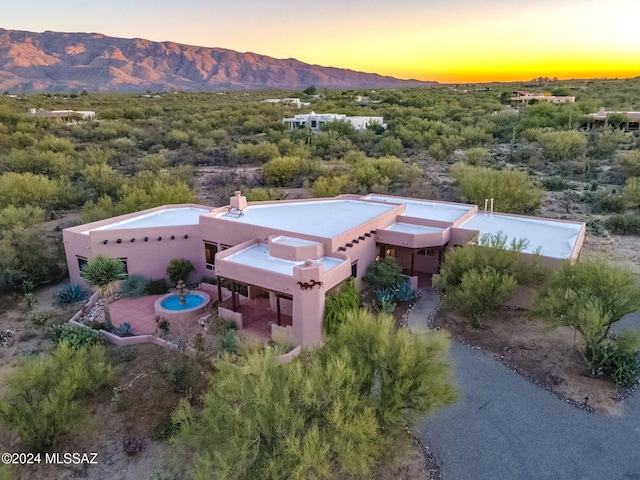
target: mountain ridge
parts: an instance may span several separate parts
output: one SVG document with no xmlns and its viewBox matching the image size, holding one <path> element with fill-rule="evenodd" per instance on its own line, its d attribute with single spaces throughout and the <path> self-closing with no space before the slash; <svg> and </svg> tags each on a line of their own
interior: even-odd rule
<svg viewBox="0 0 640 480">
<path fill-rule="evenodd" d="M 392 77 L 346 69 L 308 64 L 293 58 L 279 59 L 251 52 L 243 53 L 223 48 L 188 45 L 170 41 L 156 42 L 140 38 L 119 38 L 96 33 L 46 31 L 41 33 L 0 28 L 0 90 L 17 93 L 89 91 L 94 92 L 136 92 L 166 90 L 208 91 L 277 88 L 296 89 L 314 85 L 320 88 L 359 88 L 425 86 L 437 85 L 437 82 L 399 79 Z"/>
</svg>

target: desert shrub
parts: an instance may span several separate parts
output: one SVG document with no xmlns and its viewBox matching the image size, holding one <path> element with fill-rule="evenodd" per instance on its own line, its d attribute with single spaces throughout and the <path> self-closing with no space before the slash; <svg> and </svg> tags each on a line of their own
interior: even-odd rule
<svg viewBox="0 0 640 480">
<path fill-rule="evenodd" d="M 133 456 L 137 455 L 143 451 L 145 446 L 145 443 L 143 438 L 137 435 L 125 435 L 122 441 L 124 453 L 128 456 Z"/>
<path fill-rule="evenodd" d="M 552 131 L 550 132 L 541 132 L 536 137 L 537 142 L 540 144 L 545 154 L 550 160 L 555 162 L 566 161 L 574 159 L 585 154 L 587 146 L 587 140 L 584 134 L 576 131 Z"/>
<path fill-rule="evenodd" d="M 476 147 L 468 149 L 464 152 L 463 161 L 468 164 L 474 166 L 488 166 L 491 162 L 491 155 L 488 149 L 481 147 Z"/>
<path fill-rule="evenodd" d="M 545 273 L 542 268 L 538 257 L 534 255 L 527 258 L 520 253 L 526 246 L 526 241 L 521 239 L 508 242 L 506 236 L 500 232 L 494 234 L 486 234 L 481 236 L 476 244 L 454 249 L 447 254 L 447 260 L 441 270 L 438 285 L 447 293 L 451 287 L 459 286 L 464 273 L 471 270 L 482 271 L 488 268 L 492 268 L 499 273 L 509 275 L 515 278 L 519 285 L 529 285 L 540 283 L 544 278 Z"/>
<path fill-rule="evenodd" d="M 82 285 L 68 283 L 62 286 L 53 293 L 55 304 L 59 306 L 70 305 L 84 301 L 90 296 L 90 291 Z"/>
<path fill-rule="evenodd" d="M 627 388 L 634 386 L 637 382 L 640 371 L 640 335 L 626 332 L 618 336 L 610 336 L 608 340 L 602 348 L 601 359 L 602 374 L 607 377 L 612 379 L 618 387 Z"/>
<path fill-rule="evenodd" d="M 53 317 L 53 312 L 49 311 L 41 311 L 37 310 L 30 313 L 28 317 L 31 322 L 37 325 L 44 325 L 47 321 Z"/>
<path fill-rule="evenodd" d="M 640 309 L 640 289 L 631 272 L 625 269 L 611 266 L 601 260 L 582 260 L 573 265 L 567 264 L 557 271 L 535 301 L 535 312 L 549 321 L 573 327 L 582 334 L 586 344 L 582 350 L 586 365 L 591 369 L 591 373 L 594 377 L 603 373 L 602 366 L 605 352 L 609 344 L 608 335 L 612 324 L 618 321 L 625 315 Z"/>
<path fill-rule="evenodd" d="M 238 334 L 236 330 L 230 329 L 220 334 L 219 339 L 219 344 L 220 348 L 223 352 L 234 353 L 238 351 L 240 346 L 240 339 Z"/>
<path fill-rule="evenodd" d="M 109 359 L 112 364 L 116 364 L 126 363 L 131 361 L 138 357 L 138 349 L 136 345 L 125 345 L 108 351 Z"/>
<path fill-rule="evenodd" d="M 218 316 L 215 316 L 210 319 L 209 324 L 208 332 L 214 335 L 219 335 L 224 333 L 230 330 L 237 330 L 238 328 L 237 324 L 233 320 L 228 320 Z"/>
<path fill-rule="evenodd" d="M 144 276 L 140 275 L 130 275 L 126 278 L 125 278 L 121 284 L 121 291 L 124 297 L 135 297 L 144 296 L 147 292 L 148 280 Z"/>
<path fill-rule="evenodd" d="M 303 162 L 299 157 L 291 156 L 287 156 L 283 157 L 277 157 L 270 160 L 263 166 L 263 173 L 265 182 L 268 186 L 279 187 L 289 187 L 293 186 L 294 178 L 302 172 L 303 168 Z"/>
<path fill-rule="evenodd" d="M 625 210 L 625 204 L 623 196 L 610 193 L 602 192 L 594 194 L 590 192 L 585 195 L 585 200 L 591 203 L 592 209 L 594 213 L 623 213 Z"/>
<path fill-rule="evenodd" d="M 542 189 L 534 185 L 525 172 L 513 170 L 503 170 L 499 171 L 484 167 L 476 167 L 462 163 L 457 163 L 450 168 L 452 177 L 457 181 L 461 197 L 466 201 L 482 206 L 486 198 L 494 198 L 496 210 L 502 212 L 524 214 L 533 212 L 540 207 L 544 194 Z"/>
<path fill-rule="evenodd" d="M 482 235 L 477 244 L 455 249 L 447 254 L 447 260 L 440 273 L 437 286 L 447 294 L 446 301 L 447 305 L 460 311 L 470 319 L 474 327 L 478 327 L 487 314 L 492 311 L 519 285 L 531 285 L 541 282 L 544 278 L 545 273 L 542 269 L 538 256 L 525 257 L 520 253 L 527 245 L 523 240 L 512 240 L 510 244 L 502 233 Z"/>
<path fill-rule="evenodd" d="M 345 316 L 348 312 L 359 308 L 360 302 L 360 296 L 358 291 L 352 278 L 350 278 L 332 290 L 326 295 L 326 299 L 324 317 L 324 327 L 326 335 L 331 335 L 335 334 L 340 325 L 343 323 Z"/>
<path fill-rule="evenodd" d="M 386 257 L 383 259 L 372 263 L 368 266 L 363 279 L 369 289 L 375 290 L 389 288 L 393 288 L 400 283 L 403 278 L 402 275 L 402 267 L 397 263 L 393 257 Z"/>
<path fill-rule="evenodd" d="M 549 191 L 561 191 L 565 190 L 569 188 L 569 183 L 564 177 L 558 176 L 553 176 L 549 177 L 542 178 L 542 183 L 545 188 Z"/>
<path fill-rule="evenodd" d="M 625 175 L 625 176 L 630 177 L 640 177 L 640 150 L 633 150 L 624 154 L 620 154 L 617 158 L 617 162 Z"/>
<path fill-rule="evenodd" d="M 0 419 L 16 431 L 25 449 L 36 452 L 46 451 L 54 447 L 56 440 L 79 424 L 85 414 L 84 401 L 96 393 L 111 381 L 112 373 L 110 365 L 106 362 L 102 345 L 75 349 L 64 342 L 49 355 L 30 356 L 22 359 L 14 371 L 10 373 L 6 381 L 6 393 L 0 401 Z"/>
<path fill-rule="evenodd" d="M 145 292 L 148 295 L 158 295 L 167 293 L 168 289 L 167 283 L 165 279 L 159 279 L 157 280 L 152 280 L 148 281 L 146 285 Z"/>
<path fill-rule="evenodd" d="M 12 204 L 0 209 L 0 227 L 7 230 L 12 230 L 17 227 L 33 227 L 45 221 L 45 211 L 41 208 L 36 206 L 28 205 L 21 207 L 16 207 Z"/>
<path fill-rule="evenodd" d="M 67 323 L 53 325 L 49 328 L 47 333 L 48 337 L 58 344 L 65 343 L 71 348 L 76 349 L 82 348 L 104 343 L 104 338 L 101 334 L 90 328 L 80 327 Z"/>
<path fill-rule="evenodd" d="M 605 227 L 610 233 L 618 235 L 640 235 L 640 216 L 633 213 L 623 213 L 625 214 L 614 215 L 608 218 L 605 222 Z"/>
<path fill-rule="evenodd" d="M 480 271 L 476 270 L 467 270 L 462 276 L 459 287 L 451 290 L 447 297 L 447 302 L 470 319 L 474 328 L 478 328 L 487 314 L 495 310 L 500 304 L 516 287 L 516 281 L 513 276 L 489 267 Z"/>
<path fill-rule="evenodd" d="M 196 371 L 194 362 L 192 358 L 179 352 L 171 351 L 163 358 L 155 361 L 153 367 L 153 371 L 157 374 L 177 393 L 184 393 L 191 387 L 196 375 Z"/>
<path fill-rule="evenodd" d="M 179 428 L 175 443 L 186 451 L 195 452 L 195 461 L 192 466 L 193 478 L 252 478 L 256 480 L 278 478 L 370 478 L 372 468 L 382 451 L 397 445 L 391 439 L 406 426 L 410 429 L 418 415 L 452 402 L 456 397 L 446 356 L 449 341 L 443 332 L 415 335 L 403 330 L 396 331 L 391 316 L 376 317 L 368 312 L 354 311 L 324 347 L 307 353 L 287 365 L 280 365 L 274 349 L 259 348 L 239 357 L 227 355 L 215 360 L 216 373 L 212 375 L 210 387 L 204 396 L 202 411 L 193 410 L 187 401 L 181 402 L 172 419 Z"/>
<path fill-rule="evenodd" d="M 195 269 L 191 261 L 187 259 L 172 259 L 167 269 L 167 273 L 170 279 L 174 284 L 181 280 L 187 284 L 190 275 Z"/>
</svg>

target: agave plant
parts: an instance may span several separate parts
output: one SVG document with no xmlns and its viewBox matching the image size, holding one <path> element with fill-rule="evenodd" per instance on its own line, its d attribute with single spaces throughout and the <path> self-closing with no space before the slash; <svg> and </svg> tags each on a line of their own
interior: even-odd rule
<svg viewBox="0 0 640 480">
<path fill-rule="evenodd" d="M 91 295 L 88 289 L 81 285 L 69 283 L 61 286 L 53 295 L 55 303 L 59 306 L 70 305 L 84 301 Z"/>
<path fill-rule="evenodd" d="M 409 281 L 401 281 L 397 286 L 395 290 L 395 296 L 398 301 L 403 302 L 407 302 L 411 300 L 414 296 L 414 292 L 411 287 Z"/>
<path fill-rule="evenodd" d="M 130 322 L 124 322 L 118 327 L 118 331 L 119 335 L 125 337 L 132 336 L 132 326 Z"/>
</svg>

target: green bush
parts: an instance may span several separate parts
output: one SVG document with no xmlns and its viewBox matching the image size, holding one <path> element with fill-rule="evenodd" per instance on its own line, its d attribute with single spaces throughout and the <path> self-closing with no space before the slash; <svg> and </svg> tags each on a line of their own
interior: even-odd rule
<svg viewBox="0 0 640 480">
<path fill-rule="evenodd" d="M 489 267 L 480 271 L 474 270 L 465 271 L 458 287 L 451 290 L 447 297 L 447 303 L 459 310 L 470 319 L 473 327 L 477 328 L 488 313 L 496 309 L 505 298 L 513 291 L 517 284 L 513 276 Z"/>
<path fill-rule="evenodd" d="M 558 176 L 553 176 L 549 177 L 542 178 L 542 183 L 545 188 L 549 191 L 561 191 L 565 190 L 569 188 L 569 183 L 564 177 Z"/>
<path fill-rule="evenodd" d="M 175 284 L 181 279 L 185 284 L 189 282 L 188 281 L 190 275 L 195 269 L 191 261 L 187 259 L 172 259 L 167 269 L 167 273 L 171 281 Z"/>
<path fill-rule="evenodd" d="M 336 333 L 338 328 L 343 322 L 348 312 L 358 309 L 360 304 L 360 295 L 351 277 L 336 288 L 327 293 L 326 298 L 324 317 L 324 327 L 326 335 L 332 335 Z"/>
<path fill-rule="evenodd" d="M 37 325 L 44 325 L 47 321 L 53 317 L 53 312 L 49 311 L 34 311 L 29 314 L 29 320 L 33 323 Z"/>
<path fill-rule="evenodd" d="M 402 267 L 397 263 L 393 257 L 386 257 L 369 265 L 363 278 L 363 279 L 369 289 L 376 290 L 388 288 L 393 288 L 399 284 L 402 280 Z"/>
<path fill-rule="evenodd" d="M 627 388 L 633 387 L 637 382 L 640 371 L 640 336 L 637 334 L 625 333 L 618 336 L 610 337 L 602 348 L 600 362 L 603 375 L 613 380 L 618 387 Z"/>
<path fill-rule="evenodd" d="M 449 342 L 443 331 L 417 336 L 403 330 L 396 330 L 391 316 L 376 317 L 367 312 L 354 311 L 323 348 L 308 352 L 282 366 L 274 349 L 259 348 L 239 357 L 226 355 L 215 361 L 216 373 L 211 376 L 211 384 L 203 399 L 203 409 L 193 409 L 187 401 L 182 401 L 172 419 L 179 429 L 175 438 L 178 447 L 196 455 L 191 469 L 193 478 L 305 479 L 310 478 L 371 478 L 371 470 L 383 451 L 399 447 L 394 440 L 404 428 L 412 428 L 418 415 L 453 402 L 456 397 L 446 356 Z"/>
<path fill-rule="evenodd" d="M 611 345 L 608 336 L 612 324 L 618 321 L 625 315 L 640 309 L 640 287 L 630 271 L 609 265 L 601 260 L 581 261 L 574 264 L 567 264 L 555 273 L 536 300 L 534 312 L 551 322 L 573 327 L 582 334 L 585 344 L 582 351 L 586 365 L 590 368 L 592 377 L 604 373 L 603 366 L 607 351 Z M 624 349 L 618 352 L 614 349 L 614 356 L 627 350 L 628 342 L 624 342 L 619 346 Z M 615 370 L 611 368 L 609 371 L 612 375 Z"/>
<path fill-rule="evenodd" d="M 240 345 L 240 339 L 237 331 L 233 329 L 229 329 L 221 333 L 219 339 L 219 343 L 220 349 L 224 352 L 232 353 L 236 353 L 239 349 Z"/>
<path fill-rule="evenodd" d="M 59 344 L 64 342 L 71 348 L 77 349 L 104 343 L 104 338 L 101 334 L 90 328 L 79 327 L 68 323 L 52 325 L 48 331 L 48 335 L 54 342 Z"/>
<path fill-rule="evenodd" d="M 53 294 L 55 303 L 57 306 L 70 305 L 84 301 L 90 296 L 90 291 L 81 285 L 75 284 L 66 284 L 62 286 Z"/>
<path fill-rule="evenodd" d="M 167 283 L 165 279 L 160 279 L 158 280 L 152 280 L 148 281 L 146 285 L 145 292 L 148 295 L 159 295 L 167 293 L 168 289 Z"/>
<path fill-rule="evenodd" d="M 85 414 L 84 402 L 89 398 L 111 382 L 112 374 L 110 365 L 106 362 L 103 346 L 83 347 L 76 350 L 64 342 L 49 355 L 30 356 L 22 359 L 14 371 L 10 373 L 6 381 L 6 393 L 0 401 L 0 419 L 18 434 L 25 450 L 36 452 L 43 452 L 54 448 L 59 438 L 79 425 Z"/>
<path fill-rule="evenodd" d="M 476 167 L 462 163 L 457 163 L 450 168 L 451 175 L 457 182 L 461 196 L 464 200 L 483 207 L 485 199 L 494 198 L 496 211 L 508 213 L 526 214 L 534 212 L 539 208 L 544 197 L 544 190 L 534 185 L 525 172 L 513 170 L 494 170 L 484 167 Z"/>
<path fill-rule="evenodd" d="M 121 284 L 121 291 L 124 297 L 138 297 L 146 295 L 147 293 L 148 280 L 144 276 L 140 275 L 129 275 Z"/>
<path fill-rule="evenodd" d="M 614 215 L 608 218 L 605 222 L 605 227 L 610 233 L 618 235 L 640 235 L 640 216 L 633 213 L 623 213 L 625 214 Z"/>
</svg>

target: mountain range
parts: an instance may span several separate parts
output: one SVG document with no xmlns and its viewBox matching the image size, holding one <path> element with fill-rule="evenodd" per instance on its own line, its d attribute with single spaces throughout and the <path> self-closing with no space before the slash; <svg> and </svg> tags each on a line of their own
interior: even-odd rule
<svg viewBox="0 0 640 480">
<path fill-rule="evenodd" d="M 427 86 L 438 83 L 415 80 L 403 80 L 371 73 L 308 64 L 294 59 L 279 59 L 253 53 L 243 53 L 228 49 L 193 46 L 171 42 L 155 42 L 147 40 L 111 37 L 96 33 L 64 33 L 47 31 L 42 33 L 0 29 L 0 90 L 15 93 L 56 92 L 134 92 L 175 90 L 200 91 L 277 88 L 282 89 L 296 89 L 311 86 L 330 88 L 357 87 L 361 88 Z"/>
</svg>

